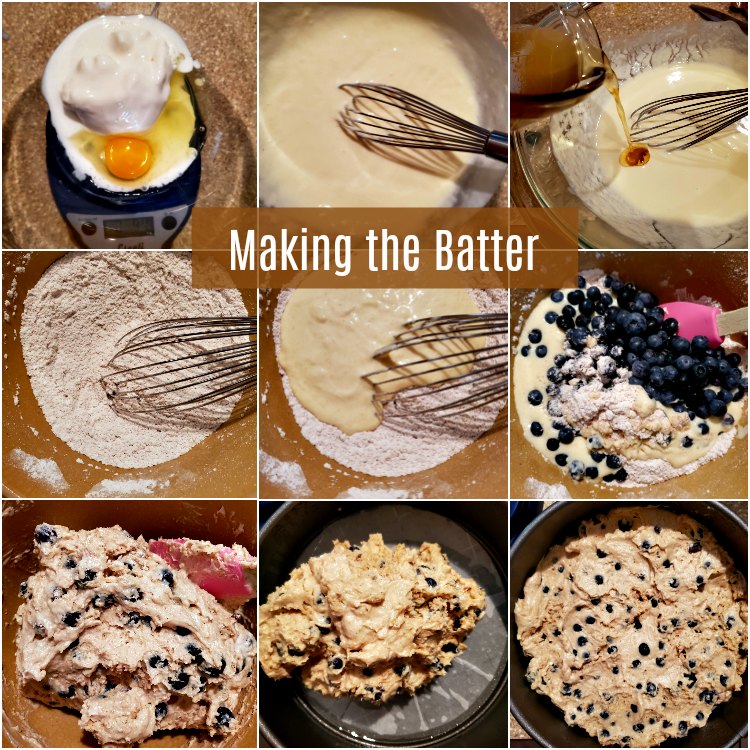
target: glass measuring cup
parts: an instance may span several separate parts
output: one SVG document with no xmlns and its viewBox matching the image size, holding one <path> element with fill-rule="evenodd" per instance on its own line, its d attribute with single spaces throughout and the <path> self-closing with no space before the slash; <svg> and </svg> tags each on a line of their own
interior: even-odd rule
<svg viewBox="0 0 750 750">
<path fill-rule="evenodd" d="M 607 74 L 607 63 L 597 31 L 585 9 L 590 3 L 543 3 L 510 3 L 510 111 L 511 123 L 543 117 L 572 106 L 603 84 Z"/>
</svg>

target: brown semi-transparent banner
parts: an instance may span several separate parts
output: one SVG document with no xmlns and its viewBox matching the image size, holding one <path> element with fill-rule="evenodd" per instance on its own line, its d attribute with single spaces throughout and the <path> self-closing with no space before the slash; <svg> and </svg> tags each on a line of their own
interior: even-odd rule
<svg viewBox="0 0 750 750">
<path fill-rule="evenodd" d="M 577 248 L 578 211 L 574 209 L 458 208 L 422 209 L 332 209 L 254 209 L 196 208 L 193 212 L 193 286 L 205 288 L 287 288 L 292 287 L 347 288 L 526 288 L 575 286 L 578 267 Z"/>
</svg>

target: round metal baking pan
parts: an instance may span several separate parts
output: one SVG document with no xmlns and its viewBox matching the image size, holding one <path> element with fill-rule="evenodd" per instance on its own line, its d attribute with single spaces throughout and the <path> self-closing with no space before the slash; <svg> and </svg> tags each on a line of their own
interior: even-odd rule
<svg viewBox="0 0 750 750">
<path fill-rule="evenodd" d="M 403 506 L 439 516 L 441 523 L 454 526 L 480 547 L 481 553 L 489 559 L 502 586 L 502 599 L 496 608 L 507 630 L 505 558 L 507 550 L 507 503 L 472 502 L 456 503 L 442 502 L 385 503 L 371 502 L 302 501 L 286 503 L 269 519 L 260 533 L 259 605 L 278 586 L 286 581 L 291 570 L 310 555 L 310 545 L 325 539 L 327 527 L 351 523 L 356 530 L 357 516 L 392 512 L 394 507 Z M 338 726 L 319 710 L 319 703 L 296 678 L 274 681 L 268 678 L 261 669 L 259 673 L 260 713 L 260 732 L 270 745 L 280 747 L 402 746 L 407 739 L 400 734 L 372 737 L 373 732 L 355 732 L 342 721 Z M 408 746 L 507 746 L 507 663 L 503 657 L 500 671 L 475 706 L 471 706 L 460 723 L 433 731 L 421 738 L 408 737 Z M 416 529 L 404 522 L 403 529 L 404 541 L 412 540 L 416 534 L 424 541 L 441 541 L 432 537 L 429 525 Z M 372 709 L 372 724 L 379 718 L 379 710 Z M 417 698 L 429 691 L 429 687 L 417 693 Z M 379 532 L 381 528 L 371 528 L 370 532 Z M 323 549 L 313 548 L 318 555 Z M 441 686 L 439 679 L 432 685 Z"/>
<path fill-rule="evenodd" d="M 712 532 L 734 561 L 738 569 L 747 577 L 747 525 L 726 507 L 717 502 L 671 500 L 664 502 L 615 502 L 591 501 L 557 502 L 541 514 L 524 530 L 511 549 L 509 593 L 511 618 L 509 638 L 510 698 L 511 712 L 528 734 L 544 747 L 600 747 L 599 742 L 581 729 L 567 725 L 560 710 L 546 697 L 531 690 L 524 679 L 528 662 L 518 641 L 513 611 L 526 580 L 534 571 L 544 552 L 567 537 L 576 536 L 580 521 L 622 505 L 659 506 L 676 513 L 683 513 L 701 521 Z M 732 747 L 747 731 L 748 703 L 746 672 L 742 690 L 714 710 L 706 726 L 692 730 L 683 738 L 668 740 L 659 747 Z"/>
</svg>

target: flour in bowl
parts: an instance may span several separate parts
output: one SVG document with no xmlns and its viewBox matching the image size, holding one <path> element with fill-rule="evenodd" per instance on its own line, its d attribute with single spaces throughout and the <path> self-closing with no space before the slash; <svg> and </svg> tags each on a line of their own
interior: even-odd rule
<svg viewBox="0 0 750 750">
<path fill-rule="evenodd" d="M 51 265 L 25 299 L 21 330 L 22 351 L 34 393 L 55 435 L 77 451 L 97 461 L 123 468 L 140 468 L 160 464 L 183 455 L 219 427 L 230 416 L 235 402 L 227 398 L 212 413 L 212 421 L 196 422 L 153 419 L 137 421 L 118 415 L 111 407 L 100 380 L 123 335 L 146 323 L 179 317 L 248 315 L 238 290 L 192 289 L 190 254 L 173 252 L 72 252 Z"/>
</svg>

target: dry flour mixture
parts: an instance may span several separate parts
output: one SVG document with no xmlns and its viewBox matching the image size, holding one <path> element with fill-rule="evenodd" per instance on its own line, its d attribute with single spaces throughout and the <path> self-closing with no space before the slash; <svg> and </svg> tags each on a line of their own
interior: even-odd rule
<svg viewBox="0 0 750 750">
<path fill-rule="evenodd" d="M 100 380 L 122 336 L 145 323 L 179 317 L 231 315 L 248 315 L 238 290 L 192 289 L 189 253 L 128 251 L 122 252 L 72 252 L 51 265 L 25 299 L 21 330 L 23 354 L 33 391 L 53 432 L 73 449 L 97 461 L 121 468 L 140 468 L 160 464 L 183 455 L 219 427 L 231 414 L 235 401 L 227 398 L 213 414 L 213 422 L 163 422 L 158 419 L 135 421 L 114 413 Z"/>
</svg>

